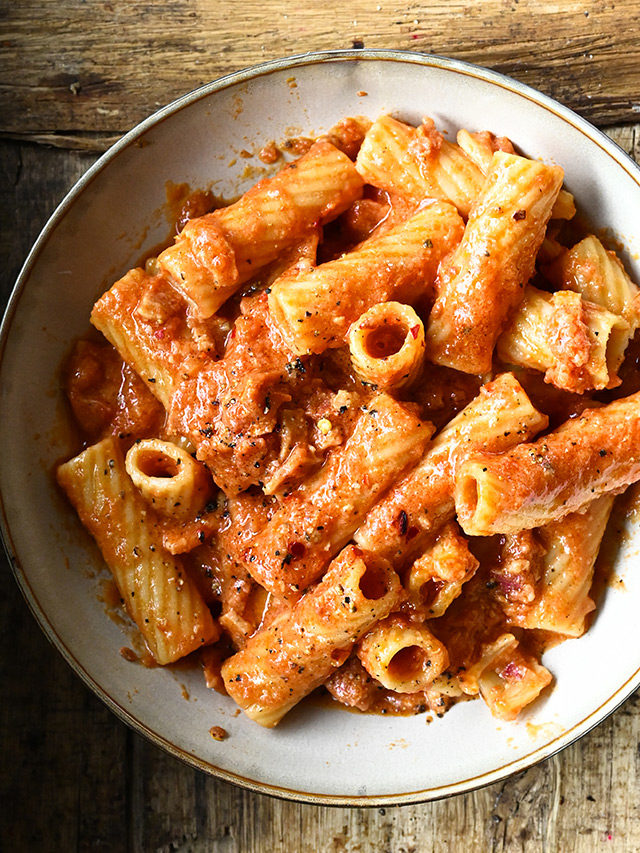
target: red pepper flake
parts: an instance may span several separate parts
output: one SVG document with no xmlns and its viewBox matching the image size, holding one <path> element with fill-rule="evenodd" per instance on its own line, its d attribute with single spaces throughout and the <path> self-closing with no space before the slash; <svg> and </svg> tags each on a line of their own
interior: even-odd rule
<svg viewBox="0 0 640 853">
<path fill-rule="evenodd" d="M 523 220 L 526 219 L 527 214 L 525 209 L 518 209 L 513 215 L 513 219 L 517 221 Z"/>
<path fill-rule="evenodd" d="M 407 532 L 408 522 L 408 518 L 407 514 L 405 510 L 401 510 L 398 516 L 397 521 L 399 531 L 401 536 L 404 536 Z"/>
<path fill-rule="evenodd" d="M 419 336 L 418 335 L 420 328 L 419 324 L 417 324 L 412 327 L 409 330 L 413 338 L 415 339 Z"/>
<path fill-rule="evenodd" d="M 301 542 L 290 542 L 287 549 L 292 558 L 297 559 L 301 558 L 304 554 L 306 550 L 305 545 Z"/>
<path fill-rule="evenodd" d="M 154 332 L 154 337 L 159 340 L 163 339 L 165 336 L 165 330 L 163 329 L 159 329 Z"/>
</svg>

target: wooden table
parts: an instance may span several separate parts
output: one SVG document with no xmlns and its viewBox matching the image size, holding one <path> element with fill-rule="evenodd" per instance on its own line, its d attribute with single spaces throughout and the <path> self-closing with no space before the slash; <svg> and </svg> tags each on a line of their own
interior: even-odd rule
<svg viewBox="0 0 640 853">
<path fill-rule="evenodd" d="M 411 0 L 365 0 L 310 2 L 233 3 L 220 0 L 166 0 L 153 3 L 118 0 L 22 0 L 5 7 L 0 53 L 0 150 L 3 271 L 2 297 L 6 298 L 21 262 L 55 204 L 98 155 L 134 123 L 174 97 L 224 73 L 282 55 L 323 48 L 394 47 L 451 55 L 505 72 L 552 95 L 602 127 L 634 157 L 640 154 L 640 37 L 640 0 L 538 3 L 533 0 L 436 0 L 428 4 Z M 430 804 L 372 810 L 316 807 L 285 802 L 243 791 L 183 765 L 128 730 L 85 687 L 44 639 L 3 563 L 4 579 L 0 593 L 1 670 L 0 753 L 0 848 L 9 851 L 204 851 L 361 853 L 365 851 L 634 851 L 640 849 L 640 697 L 638 693 L 595 731 L 559 755 L 507 781 L 473 793 Z"/>
</svg>

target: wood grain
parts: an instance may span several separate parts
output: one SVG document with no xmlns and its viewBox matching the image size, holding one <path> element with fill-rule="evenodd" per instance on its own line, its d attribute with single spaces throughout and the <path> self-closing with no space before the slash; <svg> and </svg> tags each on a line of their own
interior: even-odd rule
<svg viewBox="0 0 640 853">
<path fill-rule="evenodd" d="M 502 71 L 551 95 L 598 124 L 637 121 L 640 110 L 640 6 L 637 0 L 541 3 L 537 0 L 433 0 L 426 2 L 379 0 L 293 2 L 287 0 L 228 2 L 221 0 L 160 0 L 156 2 L 121 0 L 24 0 L 6 6 L 3 38 L 0 44 L 0 131 L 24 138 L 28 133 L 41 140 L 58 133 L 71 138 L 78 132 L 94 132 L 106 137 L 130 129 L 136 122 L 179 95 L 227 73 L 261 61 L 313 50 L 360 47 L 405 49 L 451 56 Z"/>
<path fill-rule="evenodd" d="M 252 794 L 191 769 L 129 731 L 83 685 L 44 638 L 20 596 L 3 559 L 4 582 L 0 587 L 0 850 L 36 853 L 97 850 L 112 853 L 325 853 L 441 853 L 487 851 L 498 853 L 591 853 L 598 850 L 626 853 L 640 849 L 640 691 L 590 734 L 564 752 L 504 782 L 461 796 L 429 804 L 379 809 L 315 807 Z M 16 271 L 42 224 L 64 192 L 95 159 L 94 154 L 6 142 L 0 144 L 0 208 L 9 215 L 0 235 L 2 259 L 0 294 L 5 300 Z M 640 126 L 611 128 L 609 135 L 640 160 Z"/>
</svg>

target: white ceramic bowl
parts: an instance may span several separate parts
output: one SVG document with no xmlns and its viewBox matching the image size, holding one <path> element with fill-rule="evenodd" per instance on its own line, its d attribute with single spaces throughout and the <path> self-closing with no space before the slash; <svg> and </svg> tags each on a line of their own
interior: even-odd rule
<svg viewBox="0 0 640 853">
<path fill-rule="evenodd" d="M 455 61 L 410 53 L 362 50 L 296 57 L 227 76 L 172 103 L 125 136 L 86 173 L 57 209 L 32 250 L 15 288 L 3 326 L 0 377 L 0 479 L 3 533 L 17 579 L 43 630 L 87 684 L 126 722 L 175 755 L 208 772 L 256 790 L 313 802 L 371 805 L 421 801 L 466 791 L 516 772 L 566 746 L 603 719 L 640 684 L 640 647 L 637 642 L 640 572 L 631 572 L 640 544 L 640 529 L 630 523 L 618 549 L 616 568 L 625 585 L 609 590 L 594 625 L 584 638 L 561 645 L 547 654 L 544 661 L 557 678 L 555 688 L 516 724 L 496 722 L 481 701 L 462 704 L 428 726 L 423 716 L 405 718 L 362 715 L 305 703 L 274 730 L 265 730 L 236 713 L 232 702 L 205 688 L 199 671 L 148 669 L 125 661 L 118 652 L 129 640 L 128 633 L 107 617 L 98 596 L 102 561 L 53 485 L 52 465 L 71 450 L 62 428 L 58 368 L 72 340 L 86 332 L 92 301 L 147 250 L 166 238 L 165 181 L 184 182 L 228 196 L 243 188 L 244 158 L 230 165 L 241 149 L 257 150 L 263 142 L 302 132 L 307 135 L 323 132 L 342 116 L 391 112 L 413 123 L 430 114 L 443 129 L 487 129 L 509 136 L 526 154 L 561 163 L 567 183 L 596 227 L 606 227 L 626 247 L 625 260 L 640 281 L 640 169 L 598 130 L 552 100 L 498 74 Z M 208 733 L 212 725 L 223 725 L 231 737 L 218 743 Z"/>
</svg>

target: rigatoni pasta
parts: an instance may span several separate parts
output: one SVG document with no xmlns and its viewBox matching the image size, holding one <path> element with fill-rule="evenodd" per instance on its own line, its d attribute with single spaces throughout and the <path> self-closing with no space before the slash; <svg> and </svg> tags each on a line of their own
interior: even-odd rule
<svg viewBox="0 0 640 853">
<path fill-rule="evenodd" d="M 181 447 L 169 441 L 157 439 L 144 439 L 135 443 L 128 451 L 125 460 L 125 468 L 133 483 L 140 492 L 145 501 L 151 504 L 160 515 L 184 519 L 196 516 L 212 495 L 211 482 L 203 466 L 195 461 L 192 456 Z"/>
<path fill-rule="evenodd" d="M 499 150 L 512 154 L 516 153 L 509 139 L 505 137 L 496 137 L 487 131 L 471 133 L 461 128 L 456 137 L 458 145 L 479 168 L 485 176 L 491 168 L 494 153 Z M 576 209 L 574 199 L 571 193 L 562 187 L 558 194 L 551 213 L 551 219 L 563 219 L 570 220 L 576 215 Z"/>
<path fill-rule="evenodd" d="M 459 679 L 463 686 L 463 690 L 471 695 L 479 692 L 494 715 L 500 719 L 511 721 L 552 682 L 552 674 L 532 656 L 523 651 L 514 634 L 505 633 L 493 642 L 483 646 L 479 660 L 474 666 L 461 675 Z"/>
<path fill-rule="evenodd" d="M 350 328 L 348 335 L 349 349 L 354 370 L 363 381 L 383 389 L 400 389 L 411 385 L 419 376 L 423 366 L 425 344 L 424 327 L 420 318 L 410 306 L 394 302 L 381 302 L 367 310 Z"/>
<path fill-rule="evenodd" d="M 493 348 L 511 313 L 523 299 L 525 287 L 533 274 L 536 255 L 542 243 L 554 202 L 562 185 L 563 173 L 560 168 L 499 151 L 494 156 L 484 186 L 471 214 L 461 243 L 438 272 L 437 296 L 429 321 L 427 332 L 427 350 L 432 361 L 466 372 L 482 374 L 491 370 Z"/>
<path fill-rule="evenodd" d="M 455 521 L 449 521 L 442 526 L 434 542 L 408 569 L 404 583 L 412 608 L 426 619 L 442 616 L 451 603 L 461 594 L 464 583 L 473 576 L 479 565 L 479 561 L 471 552 L 467 543 Z"/>
<path fill-rule="evenodd" d="M 378 394 L 362 407 L 352 434 L 342 447 L 330 451 L 322 469 L 295 491 L 285 497 L 267 526 L 255 538 L 247 552 L 247 565 L 252 576 L 268 590 L 279 595 L 296 598 L 313 582 L 321 576 L 330 559 L 352 536 L 370 509 L 396 478 L 399 471 L 410 469 L 420 457 L 433 431 L 432 425 L 423 423 L 405 407 L 386 394 Z"/>
<path fill-rule="evenodd" d="M 394 300 L 414 304 L 431 295 L 439 263 L 457 244 L 462 236 L 463 223 L 453 206 L 447 203 L 434 201 L 392 229 L 379 235 L 375 234 L 351 252 L 312 271 L 283 276 L 273 284 L 269 298 L 269 307 L 281 333 L 292 350 L 298 354 L 320 353 L 343 344 L 349 328 L 368 308 L 383 301 Z"/>
<path fill-rule="evenodd" d="M 589 235 L 569 249 L 564 249 L 552 264 L 546 267 L 545 271 L 550 280 L 558 287 L 573 290 L 579 293 L 588 301 L 601 306 L 612 313 L 624 318 L 628 322 L 631 335 L 640 322 L 640 290 L 627 274 L 620 260 L 614 252 L 606 249 L 595 235 Z"/>
<path fill-rule="evenodd" d="M 267 727 L 274 726 L 288 710 L 329 677 L 332 671 L 345 661 L 354 645 L 370 626 L 387 616 L 401 600 L 401 585 L 390 565 L 349 545 L 333 562 L 321 582 L 297 602 L 291 611 L 285 611 L 264 628 L 253 635 L 244 648 L 226 661 L 221 670 L 226 689 L 248 716 Z"/>
<path fill-rule="evenodd" d="M 464 462 L 458 472 L 455 488 L 456 511 L 461 525 L 469 535 L 489 535 L 495 533 L 511 533 L 544 525 L 583 508 L 598 496 L 622 490 L 640 478 L 640 392 L 595 409 L 587 409 L 579 416 L 532 444 L 522 444 L 502 454 L 475 454 Z"/>
<path fill-rule="evenodd" d="M 417 128 L 386 116 L 344 121 L 274 176 L 265 178 L 232 204 L 209 210 L 187 204 L 176 239 L 113 284 L 94 305 L 90 321 L 109 343 L 78 342 L 63 375 L 84 449 L 57 469 L 57 478 L 110 567 L 124 603 L 157 663 L 167 664 L 202 648 L 206 684 L 227 693 L 252 720 L 272 728 L 306 695 L 323 686 L 345 706 L 384 713 L 442 713 L 456 700 L 481 696 L 497 718 L 511 721 L 548 688 L 554 678 L 541 661 L 542 640 L 582 636 L 590 620 L 594 566 L 616 494 L 640 477 L 640 393 L 631 363 L 637 357 L 640 293 L 618 257 L 593 236 L 562 225 L 576 213 L 560 167 L 519 155 L 510 140 L 483 130 L 460 130 L 453 143 L 428 118 Z"/>
<path fill-rule="evenodd" d="M 202 317 L 210 317 L 240 285 L 276 259 L 285 248 L 289 248 L 307 232 L 335 217 L 349 206 L 361 193 L 362 181 L 349 158 L 329 142 L 317 142 L 305 155 L 272 178 L 259 182 L 235 204 L 188 222 L 173 246 L 163 251 L 157 260 L 161 268 Z"/>
<path fill-rule="evenodd" d="M 58 468 L 57 477 L 84 524 L 94 537 L 113 575 L 126 608 L 138 626 L 154 659 L 161 664 L 172 662 L 218 639 L 220 632 L 196 585 L 180 562 L 165 551 L 144 501 L 137 493 L 127 474 L 117 441 L 107 438 Z"/>
<path fill-rule="evenodd" d="M 394 614 L 377 623 L 360 641 L 357 654 L 367 672 L 386 688 L 399 693 L 413 693 L 426 689 L 447 667 L 449 660 L 446 648 L 429 630 L 425 625 L 414 625 L 407 618 Z"/>
<path fill-rule="evenodd" d="M 629 337 L 629 324 L 623 317 L 612 313 L 600 305 L 586 301 L 577 292 L 564 290 L 548 293 L 530 285 L 526 288 L 523 300 L 497 343 L 497 353 L 503 362 L 542 371 L 545 375 L 545 381 L 565 390 L 580 393 L 614 387 L 619 383 L 617 372 L 622 362 Z"/>
<path fill-rule="evenodd" d="M 439 432 L 421 460 L 405 477 L 401 478 L 370 512 L 353 537 L 362 548 L 373 548 L 396 564 L 404 564 L 419 552 L 440 527 L 454 515 L 454 487 L 457 469 L 467 456 L 480 449 L 493 452 L 513 447 L 547 426 L 548 418 L 535 409 L 522 387 L 512 374 L 505 373 L 483 386 L 478 395 Z"/>
<path fill-rule="evenodd" d="M 436 129 L 431 120 L 426 120 L 417 129 L 388 116 L 383 116 L 374 123 L 365 136 L 356 161 L 356 167 L 366 182 L 385 190 L 397 192 L 418 202 L 425 198 L 438 198 L 452 202 L 466 219 L 484 183 L 484 175 L 475 163 L 458 146 L 447 141 Z"/>
<path fill-rule="evenodd" d="M 579 637 L 584 633 L 586 616 L 596 608 L 590 594 L 595 563 L 614 499 L 613 495 L 604 495 L 592 501 L 582 512 L 575 512 L 535 530 L 524 530 L 506 537 L 496 566 L 491 572 L 492 580 L 497 583 L 496 591 L 510 624 L 522 628 L 547 631 L 568 637 Z"/>
</svg>

